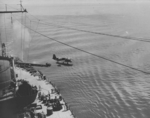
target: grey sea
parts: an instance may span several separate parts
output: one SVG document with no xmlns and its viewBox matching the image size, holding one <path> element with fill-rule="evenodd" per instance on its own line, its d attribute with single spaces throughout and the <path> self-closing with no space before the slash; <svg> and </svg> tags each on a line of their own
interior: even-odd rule
<svg viewBox="0 0 150 118">
<path fill-rule="evenodd" d="M 24 45 L 23 48 L 29 48 L 23 56 L 26 57 L 25 61 L 36 63 L 45 63 L 47 62 L 52 64 L 52 66 L 48 68 L 37 68 L 40 70 L 46 75 L 48 80 L 55 84 L 60 91 L 68 106 L 77 118 L 150 118 L 150 44 L 150 32 L 150 26 L 149 28 L 150 21 L 143 16 L 145 15 L 117 14 L 99 14 L 95 15 L 75 15 L 37 16 L 34 18 L 31 16 L 25 19 L 28 21 L 22 21 L 24 29 L 18 31 L 17 29 L 21 21 L 14 20 L 13 25 L 6 27 L 8 31 L 12 28 L 14 32 L 11 33 L 22 32 L 21 36 L 25 39 L 22 43 L 31 43 L 28 45 Z M 63 65 L 59 66 L 52 58 L 53 53 L 54 54 L 59 57 L 67 57 L 72 59 L 73 66 L 65 66 Z M 147 74 L 109 61 L 110 60 L 147 72 Z M 5 38 L 5 26 L 3 24 L 1 30 L 3 33 L 2 38 Z M 135 37 L 129 39 L 118 37 L 112 37 L 115 35 L 126 37 Z M 29 29 L 30 28 L 42 34 L 41 35 Z M 7 35 L 7 39 L 11 38 L 10 33 Z M 15 35 L 13 39 L 17 38 L 21 35 L 17 36 Z M 111 36 L 104 35 L 106 34 L 111 34 Z M 42 19 L 40 22 L 37 18 Z M 29 27 L 24 27 L 25 24 Z M 139 39 L 145 41 L 138 41 Z M 74 49 L 76 48 L 81 49 L 81 50 Z M 16 50 L 16 47 L 12 48 Z M 63 43 L 68 45 L 61 44 Z M 80 51 L 82 50 L 87 52 Z M 7 50 L 13 49 L 11 48 Z"/>
</svg>

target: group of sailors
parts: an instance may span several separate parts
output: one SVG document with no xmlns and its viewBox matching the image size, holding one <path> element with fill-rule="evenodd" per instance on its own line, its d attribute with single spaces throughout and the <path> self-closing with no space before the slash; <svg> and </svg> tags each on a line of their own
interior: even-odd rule
<svg viewBox="0 0 150 118">
<path fill-rule="evenodd" d="M 32 109 L 26 109 L 25 113 L 24 114 L 24 118 L 46 118 L 46 114 L 44 112 L 36 113 L 35 112 L 34 108 L 30 108 Z"/>
<path fill-rule="evenodd" d="M 62 98 L 61 96 L 55 96 L 55 98 L 53 99 L 50 98 L 50 94 L 46 95 L 40 92 L 38 94 L 38 99 L 40 102 L 42 104 L 47 107 L 47 114 L 46 114 L 42 111 L 43 112 L 38 112 L 37 108 L 38 110 L 38 108 L 36 103 L 35 102 L 33 106 L 33 104 L 29 106 L 24 109 L 25 110 L 24 114 L 24 118 L 46 118 L 46 116 L 49 116 L 53 114 L 53 111 L 58 111 L 62 109 L 62 104 L 59 102 L 63 99 Z M 38 105 L 41 106 L 41 110 L 42 109 L 42 105 Z"/>
<path fill-rule="evenodd" d="M 51 106 L 53 107 L 53 111 L 58 111 L 62 109 L 62 106 L 60 102 L 62 99 L 62 97 L 61 96 L 57 97 L 56 98 L 56 95 L 54 99 L 50 99 L 50 95 L 42 95 L 39 93 L 38 97 L 41 102 L 42 100 L 42 103 L 48 107 Z"/>
<path fill-rule="evenodd" d="M 39 93 L 38 91 L 38 99 L 42 105 L 43 103 L 45 107 L 46 105 L 47 107 L 47 113 L 46 115 L 43 111 L 38 113 L 36 112 L 36 107 L 34 107 L 28 108 L 30 107 L 25 108 L 24 114 L 24 118 L 46 118 L 46 116 L 52 115 L 53 110 L 54 111 L 58 111 L 62 109 L 62 104 L 59 102 L 63 99 L 62 98 L 59 91 L 53 83 L 49 82 L 49 83 L 55 88 L 51 89 L 51 94 L 56 94 L 56 95 L 54 99 L 49 98 L 51 97 L 50 94 L 50 93 L 46 95 L 43 93 L 42 94 L 42 89 L 40 86 L 38 89 Z M 47 79 L 45 75 L 40 71 L 38 70 L 33 70 L 35 69 L 31 67 L 31 70 L 28 66 L 27 70 L 26 68 L 23 68 L 27 71 L 29 71 L 32 76 L 38 76 L 41 80 L 45 80 Z M 26 80 L 18 80 L 18 82 L 21 82 Z M 37 89 L 37 87 L 35 86 L 34 85 L 33 88 L 35 87 L 36 91 Z"/>
</svg>

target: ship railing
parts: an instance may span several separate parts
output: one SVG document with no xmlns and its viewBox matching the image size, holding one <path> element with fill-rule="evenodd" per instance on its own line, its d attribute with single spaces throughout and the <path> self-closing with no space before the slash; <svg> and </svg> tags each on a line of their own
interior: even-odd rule
<svg viewBox="0 0 150 118">
<path fill-rule="evenodd" d="M 4 100 L 5 99 L 10 97 L 14 97 L 15 95 L 15 89 L 13 88 L 11 89 L 9 89 L 1 91 L 0 101 Z"/>
</svg>

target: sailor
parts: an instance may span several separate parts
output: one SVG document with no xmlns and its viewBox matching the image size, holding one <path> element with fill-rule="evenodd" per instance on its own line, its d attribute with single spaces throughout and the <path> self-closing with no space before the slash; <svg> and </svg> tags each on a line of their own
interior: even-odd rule
<svg viewBox="0 0 150 118">
<path fill-rule="evenodd" d="M 13 87 L 11 88 L 16 88 L 16 84 L 13 80 L 10 84 L 10 88 Z"/>
<path fill-rule="evenodd" d="M 38 95 L 39 100 L 41 100 L 41 92 L 39 92 Z"/>
<path fill-rule="evenodd" d="M 43 79 L 46 80 L 46 76 L 44 75 L 43 74 Z"/>
<path fill-rule="evenodd" d="M 34 110 L 32 107 L 30 111 L 31 118 L 34 118 L 35 115 Z"/>
<path fill-rule="evenodd" d="M 62 96 L 60 94 L 59 98 L 60 102 L 62 100 Z"/>
<path fill-rule="evenodd" d="M 24 114 L 24 118 L 32 118 L 29 112 L 27 112 Z"/>
</svg>

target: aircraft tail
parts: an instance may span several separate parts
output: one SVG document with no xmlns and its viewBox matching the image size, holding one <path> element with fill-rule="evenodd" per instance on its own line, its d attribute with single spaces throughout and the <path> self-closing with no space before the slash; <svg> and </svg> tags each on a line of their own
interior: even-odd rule
<svg viewBox="0 0 150 118">
<path fill-rule="evenodd" d="M 55 54 L 53 54 L 53 59 L 56 60 L 57 58 Z"/>
</svg>

